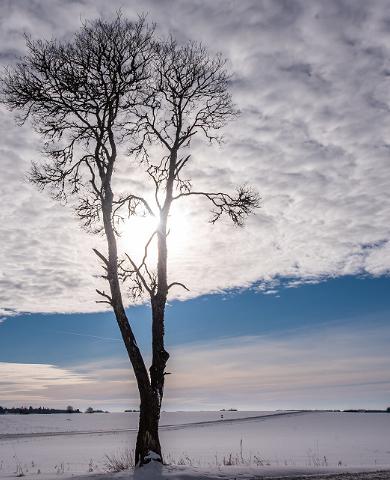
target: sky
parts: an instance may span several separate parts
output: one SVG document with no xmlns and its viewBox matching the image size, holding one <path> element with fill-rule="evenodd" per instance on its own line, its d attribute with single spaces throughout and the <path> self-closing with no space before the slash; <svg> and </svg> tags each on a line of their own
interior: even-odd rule
<svg viewBox="0 0 390 480">
<path fill-rule="evenodd" d="M 307 0 L 182 1 L 56 0 L 0 0 L 0 64 L 11 65 L 25 52 L 25 33 L 37 38 L 69 39 L 82 21 L 100 16 L 112 17 L 118 9 L 131 19 L 144 12 L 156 23 L 159 35 L 173 34 L 179 41 L 201 40 L 212 53 L 222 52 L 228 59 L 232 77 L 231 92 L 241 116 L 225 128 L 225 141 L 220 147 L 194 142 L 189 174 L 196 188 L 231 192 L 237 184 L 249 183 L 262 195 L 261 210 L 249 218 L 244 229 L 235 228 L 226 220 L 210 226 L 207 205 L 200 202 L 182 204 L 171 221 L 170 279 L 186 283 L 190 292 L 175 291 L 167 311 L 167 342 L 171 355 L 165 405 L 167 409 L 239 408 L 243 409 L 388 407 L 390 388 L 389 320 L 390 222 L 389 116 L 390 41 L 390 5 L 387 1 Z M 137 407 L 135 383 L 112 315 L 95 303 L 99 268 L 90 247 L 104 248 L 101 239 L 82 232 L 69 207 L 58 204 L 26 182 L 30 161 L 40 159 L 41 140 L 28 125 L 17 127 L 11 114 L 0 105 L 0 160 L 2 166 L 0 180 L 0 404 L 64 405 L 70 403 L 82 408 L 90 405 L 115 410 Z M 149 307 L 129 305 L 129 316 L 146 356 L 149 352 Z M 141 219 L 125 225 L 120 245 L 122 251 L 140 250 L 145 222 Z M 137 187 L 136 166 L 129 160 L 130 180 L 121 172 L 121 181 Z"/>
</svg>

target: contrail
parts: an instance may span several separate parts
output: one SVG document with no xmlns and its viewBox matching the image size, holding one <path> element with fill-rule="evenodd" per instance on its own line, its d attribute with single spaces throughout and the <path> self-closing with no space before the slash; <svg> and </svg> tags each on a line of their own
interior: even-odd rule
<svg viewBox="0 0 390 480">
<path fill-rule="evenodd" d="M 56 331 L 58 330 L 52 332 L 57 333 L 72 335 L 86 337 L 103 340 L 117 341 L 121 341 L 120 339 L 116 338 L 104 337 L 86 334 L 79 333 L 75 332 L 65 331 Z"/>
</svg>

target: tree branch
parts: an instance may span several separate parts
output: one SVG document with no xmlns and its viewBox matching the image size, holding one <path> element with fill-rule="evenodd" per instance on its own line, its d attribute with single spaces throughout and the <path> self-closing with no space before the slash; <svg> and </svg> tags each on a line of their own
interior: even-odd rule
<svg viewBox="0 0 390 480">
<path fill-rule="evenodd" d="M 188 291 L 191 291 L 182 283 L 178 282 L 174 282 L 169 285 L 168 286 L 168 290 L 175 286 L 179 286 L 183 288 Z"/>
<path fill-rule="evenodd" d="M 245 218 L 254 213 L 254 210 L 260 207 L 260 201 L 261 199 L 258 193 L 251 188 L 244 185 L 236 188 L 236 195 L 234 196 L 221 192 L 214 193 L 214 192 L 191 191 L 180 193 L 172 199 L 176 200 L 183 197 L 196 196 L 202 196 L 208 199 L 214 206 L 212 210 L 213 215 L 210 221 L 211 223 L 215 223 L 223 214 L 227 214 L 236 226 L 243 226 Z"/>
<path fill-rule="evenodd" d="M 95 248 L 92 249 L 95 254 L 101 259 L 106 266 L 110 265 L 109 264 L 109 262 L 107 258 Z"/>
<path fill-rule="evenodd" d="M 112 298 L 103 291 L 96 289 L 96 292 L 101 296 L 107 299 L 108 300 L 100 301 L 95 302 L 97 303 L 106 303 L 112 306 Z"/>
</svg>

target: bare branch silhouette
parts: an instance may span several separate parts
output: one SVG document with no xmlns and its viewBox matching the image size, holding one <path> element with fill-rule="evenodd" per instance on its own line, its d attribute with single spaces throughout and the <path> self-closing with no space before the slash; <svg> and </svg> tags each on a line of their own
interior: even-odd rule
<svg viewBox="0 0 390 480">
<path fill-rule="evenodd" d="M 149 294 L 152 310 L 153 359 L 150 371 L 152 388 L 157 391 L 161 405 L 164 389 L 164 373 L 169 355 L 164 346 L 165 310 L 169 290 L 176 285 L 188 290 L 184 283 L 176 282 L 168 283 L 168 256 L 167 237 L 169 233 L 168 223 L 172 204 L 182 198 L 199 195 L 209 200 L 212 205 L 212 224 L 225 214 L 237 225 L 242 226 L 246 218 L 259 207 L 260 199 L 257 193 L 248 186 L 237 187 L 235 194 L 193 191 L 191 180 L 183 176 L 186 167 L 192 159 L 190 149 L 192 139 L 196 136 L 205 138 L 209 142 L 221 142 L 220 132 L 223 126 L 238 114 L 232 102 L 229 90 L 230 77 L 227 71 L 226 61 L 221 55 L 211 56 L 203 45 L 193 41 L 179 46 L 173 38 L 154 44 L 153 76 L 145 103 L 136 107 L 136 117 L 125 126 L 136 141 L 132 152 L 138 155 L 152 181 L 159 225 L 157 231 L 157 256 L 156 275 L 151 277 L 147 264 L 147 245 L 142 263 L 138 266 L 129 258 L 129 265 L 124 262 L 120 267 L 128 274 L 124 278 L 133 282 L 131 289 L 132 294 L 141 295 L 145 289 Z M 162 156 L 156 159 L 154 149 L 158 144 L 163 152 Z"/>
<path fill-rule="evenodd" d="M 10 109 L 19 112 L 19 123 L 29 120 L 44 140 L 43 150 L 47 161 L 32 164 L 30 179 L 40 189 L 48 189 L 54 198 L 64 201 L 71 199 L 76 214 L 84 227 L 93 232 L 104 233 L 108 252 L 94 251 L 101 262 L 110 291 L 97 290 L 101 302 L 110 305 L 114 312 L 136 379 L 140 397 L 140 416 L 135 455 L 138 466 L 148 462 L 149 452 L 155 452 L 162 461 L 158 427 L 164 391 L 165 371 L 169 355 L 165 348 L 165 311 L 169 291 L 176 286 L 188 290 L 184 283 L 175 281 L 168 283 L 168 248 L 169 220 L 173 203 L 187 197 L 202 196 L 212 205 L 212 224 L 225 214 L 237 225 L 242 226 L 246 218 L 259 207 L 260 199 L 257 193 L 245 185 L 237 188 L 235 193 L 194 191 L 191 180 L 184 175 L 192 160 L 191 141 L 196 137 L 212 143 L 222 141 L 221 129 L 239 114 L 229 94 L 230 80 L 226 60 L 220 55 L 211 55 L 202 44 L 191 42 L 180 45 L 172 38 L 156 41 L 153 30 L 142 17 L 134 24 L 118 14 L 114 21 L 96 20 L 85 24 L 69 42 L 32 40 L 27 38 L 28 54 L 14 67 L 9 69 L 2 79 L 4 102 Z M 142 297 L 145 292 L 150 298 L 152 314 L 152 364 L 148 372 L 125 310 L 122 294 L 123 286 L 128 286 L 131 297 Z M 128 253 L 119 258 L 117 241 L 119 223 L 132 215 L 152 215 L 158 220 L 158 226 L 145 244 L 142 261 L 138 263 Z M 152 200 L 136 192 L 120 193 L 115 189 L 116 169 L 124 151 L 138 158 L 152 184 L 151 193 Z M 157 263 L 152 269 L 149 252 L 155 241 L 157 248 Z"/>
</svg>

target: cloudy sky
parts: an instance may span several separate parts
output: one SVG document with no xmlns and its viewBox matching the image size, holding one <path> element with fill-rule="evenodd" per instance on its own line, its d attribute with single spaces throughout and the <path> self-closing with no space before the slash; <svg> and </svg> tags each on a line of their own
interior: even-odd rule
<svg viewBox="0 0 390 480">
<path fill-rule="evenodd" d="M 182 204 L 172 225 L 170 260 L 171 279 L 184 282 L 191 290 L 168 308 L 168 335 L 172 357 L 166 404 L 172 408 L 256 408 L 384 406 L 390 392 L 389 357 L 384 343 L 390 336 L 389 316 L 390 224 L 390 112 L 390 2 L 354 0 L 184 1 L 0 0 L 0 59 L 3 65 L 11 64 L 25 52 L 25 32 L 36 38 L 70 38 L 83 20 L 102 16 L 111 17 L 119 7 L 129 19 L 146 12 L 162 34 L 172 33 L 179 41 L 200 40 L 214 52 L 222 52 L 229 60 L 233 76 L 232 95 L 242 115 L 225 129 L 225 143 L 219 148 L 196 143 L 190 173 L 196 187 L 231 191 L 235 184 L 250 183 L 261 193 L 262 207 L 243 229 L 235 229 L 225 220 L 211 227 L 206 204 Z M 30 125 L 16 127 L 12 115 L 0 106 L 1 137 L 0 308 L 0 404 L 30 402 L 58 405 L 66 398 L 83 407 L 90 403 L 117 409 L 136 404 L 136 393 L 111 313 L 98 312 L 94 290 L 98 266 L 90 248 L 102 241 L 81 231 L 69 208 L 55 203 L 24 180 L 31 161 L 40 159 L 41 140 L 32 133 Z M 148 354 L 148 307 L 130 307 L 130 316 Z M 125 227 L 120 247 L 127 250 L 138 249 L 125 233 L 145 227 L 141 222 Z M 209 365 L 216 366 L 212 376 L 208 376 Z"/>
</svg>

